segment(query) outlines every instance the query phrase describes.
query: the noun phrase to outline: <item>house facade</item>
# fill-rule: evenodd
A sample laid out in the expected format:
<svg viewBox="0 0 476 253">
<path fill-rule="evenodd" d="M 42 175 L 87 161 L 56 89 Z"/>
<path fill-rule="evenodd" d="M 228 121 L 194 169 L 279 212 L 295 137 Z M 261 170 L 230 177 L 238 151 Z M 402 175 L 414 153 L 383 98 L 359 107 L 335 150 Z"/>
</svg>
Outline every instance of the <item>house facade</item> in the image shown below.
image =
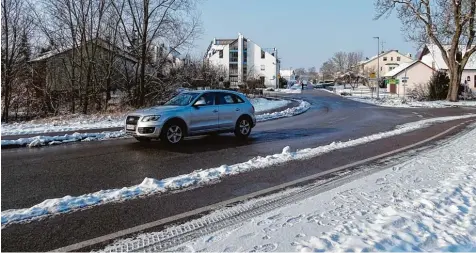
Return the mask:
<svg viewBox="0 0 476 253">
<path fill-rule="evenodd" d="M 395 69 L 402 64 L 412 62 L 413 60 L 411 54 L 404 55 L 397 50 L 392 50 L 384 52 L 384 50 L 377 56 L 370 58 L 365 59 L 367 60 L 361 62 L 357 65 L 359 73 L 367 76 L 371 73 L 380 74 L 380 78 L 384 76 L 389 72 Z"/>
<path fill-rule="evenodd" d="M 387 85 L 387 91 L 391 93 L 396 94 L 400 96 L 405 96 L 411 91 L 423 85 L 427 84 L 435 70 L 426 64 L 418 60 L 412 62 L 400 64 L 397 68 L 394 69 L 385 74 L 384 77 L 390 81 Z M 394 80 L 398 80 L 398 83 L 395 83 Z"/>
<path fill-rule="evenodd" d="M 434 69 L 442 71 L 448 71 L 448 67 L 444 60 L 440 49 L 434 44 L 426 44 L 419 56 L 418 59 Z M 476 54 L 472 54 L 463 71 L 462 76 L 462 84 L 466 85 L 469 88 L 474 92 L 476 92 Z M 460 45 L 459 48 L 463 55 L 466 51 L 466 46 Z M 449 50 L 451 46 L 449 45 L 443 45 L 445 50 Z"/>
<path fill-rule="evenodd" d="M 264 86 L 275 88 L 279 82 L 278 77 L 280 69 L 276 48 L 268 49 L 262 48 L 254 42 L 246 38 L 240 33 L 236 39 L 213 39 L 208 48 L 206 53 L 205 58 L 209 63 L 223 69 L 226 74 L 222 79 L 230 81 L 230 85 L 235 88 L 245 83 L 249 79 L 259 79 Z"/>
<path fill-rule="evenodd" d="M 295 81 L 295 74 L 294 70 L 290 69 L 282 69 L 284 70 L 280 70 L 280 77 L 284 78 L 285 79 L 289 82 L 290 81 Z"/>
</svg>

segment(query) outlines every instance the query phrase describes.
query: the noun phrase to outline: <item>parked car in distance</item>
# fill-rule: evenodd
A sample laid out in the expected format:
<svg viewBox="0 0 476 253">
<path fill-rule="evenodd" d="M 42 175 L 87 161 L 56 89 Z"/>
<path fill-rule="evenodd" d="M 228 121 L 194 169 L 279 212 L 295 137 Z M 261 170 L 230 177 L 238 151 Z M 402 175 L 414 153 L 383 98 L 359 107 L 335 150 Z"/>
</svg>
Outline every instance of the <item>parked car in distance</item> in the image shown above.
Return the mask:
<svg viewBox="0 0 476 253">
<path fill-rule="evenodd" d="M 132 135 L 139 141 L 149 141 L 152 139 L 159 139 L 169 144 L 177 144 L 183 140 L 185 136 L 201 135 L 205 134 L 233 132 L 238 138 L 247 138 L 250 134 L 252 129 L 256 124 L 255 111 L 254 107 L 245 95 L 237 92 L 225 90 L 202 90 L 198 91 L 184 91 L 174 97 L 163 105 L 138 110 L 127 115 L 125 123 L 125 132 Z"/>
</svg>

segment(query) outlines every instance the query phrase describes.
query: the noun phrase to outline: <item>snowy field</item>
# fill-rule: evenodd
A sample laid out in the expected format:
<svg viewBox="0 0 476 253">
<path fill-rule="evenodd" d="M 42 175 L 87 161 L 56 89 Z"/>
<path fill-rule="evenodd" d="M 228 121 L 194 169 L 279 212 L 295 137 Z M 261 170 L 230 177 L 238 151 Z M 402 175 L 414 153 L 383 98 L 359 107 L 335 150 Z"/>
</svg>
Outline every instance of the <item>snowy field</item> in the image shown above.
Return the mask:
<svg viewBox="0 0 476 253">
<path fill-rule="evenodd" d="M 360 86 L 353 91 L 348 84 L 345 89 L 343 85 L 334 85 L 334 91 L 329 91 L 341 96 L 342 93 L 353 94 L 350 96 L 343 96 L 349 99 L 360 102 L 386 107 L 411 108 L 419 107 L 426 108 L 434 108 L 457 107 L 476 107 L 476 101 L 466 101 L 462 100 L 457 102 L 441 101 L 415 101 L 409 98 L 405 98 L 396 94 L 388 93 L 386 89 L 380 89 L 379 94 L 379 99 L 376 98 L 376 92 L 372 93 L 368 87 L 364 86 Z"/>
<path fill-rule="evenodd" d="M 118 131 L 109 131 L 94 133 L 77 133 L 54 136 L 38 136 L 26 138 L 21 138 L 14 140 L 1 140 L 1 146 L 7 146 L 11 145 L 20 146 L 37 147 L 49 145 L 56 145 L 64 143 L 82 141 L 88 141 L 105 140 L 117 138 L 127 138 L 128 136 L 124 130 L 120 130 Z M 288 100 L 279 100 L 260 98 L 250 100 L 254 102 L 253 103 L 258 114 L 256 117 L 257 121 L 260 122 L 287 117 L 291 117 L 306 112 L 311 106 L 311 104 L 303 100 L 299 100 L 299 106 L 288 108 L 284 110 L 270 113 L 262 113 L 265 111 L 283 107 L 292 102 Z M 105 123 L 108 124 L 117 124 L 117 126 L 123 126 L 123 120 L 118 118 L 117 123 L 112 120 Z M 55 132 L 50 130 L 51 125 L 46 125 L 36 129 L 41 129 L 47 132 Z M 84 123 L 85 126 L 94 126 L 103 123 L 91 120 L 92 124 L 90 125 Z M 65 124 L 67 124 L 73 120 L 64 120 Z M 26 123 L 25 127 L 28 129 L 29 127 Z M 17 131 L 24 131 L 21 128 Z M 54 130 L 55 126 L 51 126 Z M 65 129 L 63 125 L 61 129 Z M 73 125 L 69 124 L 68 127 Z"/>
<path fill-rule="evenodd" d="M 283 252 L 299 251 L 304 252 L 398 252 L 431 251 L 472 252 L 476 251 L 476 152 L 474 148 L 476 141 L 476 131 L 474 124 L 471 131 L 462 136 L 436 148 L 422 153 L 402 163 L 379 171 L 328 191 L 269 212 L 232 227 L 204 236 L 171 249 L 171 251 L 204 252 L 266 252 L 270 251 Z M 154 236 L 162 236 L 162 231 L 139 235 L 137 239 L 127 239 L 118 241 L 103 249 L 107 251 Z M 202 220 L 217 220 L 229 209 L 240 209 L 252 204 L 246 202 L 237 206 L 220 210 L 199 219 Z M 169 227 L 165 231 L 174 231 L 177 227 Z M 279 194 L 283 195 L 295 189 L 291 189 Z M 180 227 L 188 227 L 187 223 Z"/>
<path fill-rule="evenodd" d="M 169 178 L 161 179 L 145 178 L 141 184 L 117 189 L 112 189 L 104 190 L 79 196 L 66 196 L 62 198 L 49 199 L 30 208 L 6 210 L 1 211 L 1 222 L 2 226 L 8 224 L 29 221 L 56 214 L 71 212 L 98 205 L 115 202 L 119 202 L 135 198 L 158 194 L 168 193 L 177 190 L 185 190 L 204 185 L 216 183 L 222 178 L 250 171 L 294 161 L 296 160 L 309 159 L 339 149 L 350 147 L 401 134 L 431 125 L 436 123 L 459 119 L 470 118 L 475 117 L 476 115 L 470 114 L 471 115 L 435 118 L 423 120 L 398 126 L 393 130 L 359 138 L 354 140 L 350 140 L 345 142 L 334 142 L 327 145 L 304 149 L 295 151 L 291 151 L 291 147 L 285 147 L 281 153 L 273 154 L 263 157 L 255 157 L 248 161 L 241 163 L 229 165 L 224 165 L 214 168 L 199 168 L 191 173 Z"/>
<path fill-rule="evenodd" d="M 121 127 L 124 125 L 125 114 L 119 114 L 106 115 L 102 114 L 98 115 L 72 115 L 55 117 L 46 119 L 34 120 L 25 122 L 6 124 L 2 123 L 1 136 L 13 135 L 34 134 L 39 134 L 53 132 L 59 132 L 74 131 L 90 129 L 99 129 Z M 254 98 L 249 100 L 255 107 L 257 113 L 278 108 L 283 107 L 291 102 L 288 100 L 283 100 L 259 98 Z"/>
</svg>

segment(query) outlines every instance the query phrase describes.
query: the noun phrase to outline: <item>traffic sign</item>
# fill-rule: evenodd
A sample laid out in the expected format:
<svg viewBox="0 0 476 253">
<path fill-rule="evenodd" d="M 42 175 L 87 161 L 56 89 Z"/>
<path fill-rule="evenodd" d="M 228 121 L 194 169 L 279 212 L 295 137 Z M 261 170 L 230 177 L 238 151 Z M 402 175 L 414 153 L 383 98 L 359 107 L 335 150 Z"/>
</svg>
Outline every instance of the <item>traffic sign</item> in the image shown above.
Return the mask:
<svg viewBox="0 0 476 253">
<path fill-rule="evenodd" d="M 403 83 L 407 83 L 407 79 L 403 79 L 402 82 Z"/>
<path fill-rule="evenodd" d="M 369 77 L 372 78 L 376 78 L 376 74 L 377 73 L 373 72 L 369 74 Z"/>
<path fill-rule="evenodd" d="M 400 79 L 404 80 L 408 80 L 410 78 L 408 77 L 403 77 Z"/>
</svg>

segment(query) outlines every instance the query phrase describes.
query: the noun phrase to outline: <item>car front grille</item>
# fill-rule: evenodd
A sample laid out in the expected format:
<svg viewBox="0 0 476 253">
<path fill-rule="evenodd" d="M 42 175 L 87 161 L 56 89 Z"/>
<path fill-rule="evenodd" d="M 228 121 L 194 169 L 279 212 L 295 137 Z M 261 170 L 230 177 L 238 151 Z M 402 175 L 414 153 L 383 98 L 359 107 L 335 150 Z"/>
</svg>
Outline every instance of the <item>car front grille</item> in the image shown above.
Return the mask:
<svg viewBox="0 0 476 253">
<path fill-rule="evenodd" d="M 140 117 L 136 116 L 128 116 L 126 119 L 126 124 L 131 125 L 137 125 L 137 123 Z"/>
</svg>

